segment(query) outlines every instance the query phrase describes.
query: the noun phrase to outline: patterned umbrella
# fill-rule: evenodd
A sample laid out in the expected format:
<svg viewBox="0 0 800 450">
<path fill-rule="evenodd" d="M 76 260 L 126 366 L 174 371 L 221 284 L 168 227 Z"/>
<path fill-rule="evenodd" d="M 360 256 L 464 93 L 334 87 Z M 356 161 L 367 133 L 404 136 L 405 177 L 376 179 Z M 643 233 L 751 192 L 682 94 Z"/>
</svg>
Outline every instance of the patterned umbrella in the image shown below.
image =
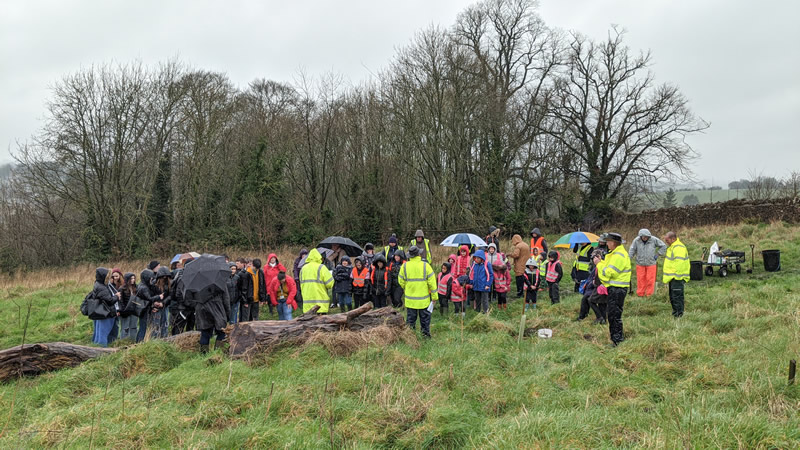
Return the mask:
<svg viewBox="0 0 800 450">
<path fill-rule="evenodd" d="M 590 243 L 596 247 L 599 237 L 592 233 L 578 231 L 576 232 L 569 233 L 559 238 L 553 246 L 553 248 L 572 248 L 576 244 Z"/>
</svg>

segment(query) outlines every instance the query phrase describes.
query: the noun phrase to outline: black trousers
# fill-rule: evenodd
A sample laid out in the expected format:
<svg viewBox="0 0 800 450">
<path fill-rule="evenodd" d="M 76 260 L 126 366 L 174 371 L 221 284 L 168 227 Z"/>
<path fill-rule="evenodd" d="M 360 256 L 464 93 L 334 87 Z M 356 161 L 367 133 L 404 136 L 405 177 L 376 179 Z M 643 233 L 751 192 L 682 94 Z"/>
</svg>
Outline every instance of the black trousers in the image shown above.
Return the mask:
<svg viewBox="0 0 800 450">
<path fill-rule="evenodd" d="M 240 316 L 240 321 L 243 322 L 250 321 L 254 321 L 258 320 L 260 307 L 258 303 L 246 303 L 241 303 Z"/>
<path fill-rule="evenodd" d="M 414 330 L 416 329 L 416 325 L 417 317 L 419 317 L 420 324 L 423 336 L 430 337 L 430 331 L 431 313 L 426 309 L 422 309 L 406 308 L 407 314 L 407 322 L 408 326 Z"/>
<path fill-rule="evenodd" d="M 300 288 L 301 284 L 299 279 L 295 279 L 295 281 L 297 288 L 295 298 L 298 308 L 296 308 L 300 311 L 304 310 L 303 309 L 302 292 Z"/>
<path fill-rule="evenodd" d="M 170 335 L 176 335 L 186 331 L 190 331 L 194 329 L 194 310 L 175 310 L 174 312 L 170 310 L 170 317 L 171 321 L 170 326 Z"/>
<path fill-rule="evenodd" d="M 213 329 L 200 330 L 201 333 L 200 338 L 200 342 L 199 340 L 200 345 L 208 345 L 212 336 L 216 333 L 217 341 L 218 343 L 226 338 L 225 333 L 221 330 L 217 330 Z"/>
<path fill-rule="evenodd" d="M 548 283 L 549 295 L 552 304 L 560 303 L 560 287 L 559 283 L 553 282 L 552 283 Z"/>
<path fill-rule="evenodd" d="M 500 305 L 507 304 L 507 292 L 503 292 L 501 293 L 497 292 L 496 294 L 497 298 L 497 304 Z"/>
<path fill-rule="evenodd" d="M 672 315 L 675 317 L 681 317 L 684 312 L 684 291 L 685 281 L 681 280 L 671 280 L 669 283 L 669 297 L 672 308 Z"/>
<path fill-rule="evenodd" d="M 354 307 L 357 308 L 361 306 L 366 303 L 364 294 L 355 294 L 354 292 L 353 297 Z"/>
<path fill-rule="evenodd" d="M 590 302 L 590 306 L 599 320 L 607 320 L 607 303 L 600 303 Z"/>
<path fill-rule="evenodd" d="M 528 304 L 536 304 L 537 302 L 538 290 L 534 288 L 535 289 L 528 289 L 525 293 L 525 303 Z"/>
<path fill-rule="evenodd" d="M 519 275 L 515 277 L 516 286 L 517 290 L 517 298 L 518 298 L 522 297 L 524 288 L 524 279 L 525 281 L 524 275 Z"/>
<path fill-rule="evenodd" d="M 402 288 L 398 286 L 392 289 L 392 307 L 399 308 L 403 306 L 403 296 L 404 292 Z"/>
<path fill-rule="evenodd" d="M 449 311 L 449 298 L 443 295 L 439 295 L 439 305 L 440 315 L 444 315 L 445 311 Z"/>
<path fill-rule="evenodd" d="M 582 296 L 579 314 L 578 318 L 582 320 L 587 317 L 590 309 L 595 313 L 596 319 L 600 320 L 602 319 L 606 319 L 606 303 L 594 303 L 589 300 L 593 293 L 587 293 Z"/>
<path fill-rule="evenodd" d="M 618 344 L 624 341 L 624 337 L 622 317 L 624 305 L 624 301 L 628 291 L 628 288 L 612 287 L 608 287 L 608 305 L 607 309 L 609 329 L 611 341 L 615 344 Z"/>
<path fill-rule="evenodd" d="M 380 294 L 382 295 L 373 295 L 372 297 L 373 305 L 375 309 L 381 308 L 387 306 L 386 297 L 387 299 L 386 295 Z"/>
</svg>

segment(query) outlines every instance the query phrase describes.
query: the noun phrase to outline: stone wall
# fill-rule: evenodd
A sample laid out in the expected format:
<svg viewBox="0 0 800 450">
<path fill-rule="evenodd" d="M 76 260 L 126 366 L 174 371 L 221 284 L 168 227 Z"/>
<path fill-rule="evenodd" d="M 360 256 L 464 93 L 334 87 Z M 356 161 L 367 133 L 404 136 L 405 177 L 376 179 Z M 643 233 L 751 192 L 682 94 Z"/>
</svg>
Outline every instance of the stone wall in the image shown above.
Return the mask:
<svg viewBox="0 0 800 450">
<path fill-rule="evenodd" d="M 695 227 L 707 225 L 713 225 L 736 224 L 747 221 L 762 222 L 783 221 L 789 223 L 800 223 L 800 198 L 783 198 L 779 199 L 757 201 L 743 200 L 733 200 L 724 202 L 700 204 L 692 206 L 665 208 L 647 211 L 635 214 L 620 214 L 613 218 L 611 222 L 618 226 L 640 227 L 644 224 L 657 224 L 663 227 Z"/>
</svg>

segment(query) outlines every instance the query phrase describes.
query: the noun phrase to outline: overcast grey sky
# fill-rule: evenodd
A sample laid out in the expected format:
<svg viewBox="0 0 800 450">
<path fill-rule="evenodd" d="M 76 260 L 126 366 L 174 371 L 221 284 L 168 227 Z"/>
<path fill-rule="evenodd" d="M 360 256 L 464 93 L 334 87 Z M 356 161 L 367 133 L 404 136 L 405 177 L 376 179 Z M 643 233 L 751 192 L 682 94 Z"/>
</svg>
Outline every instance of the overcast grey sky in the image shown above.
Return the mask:
<svg viewBox="0 0 800 450">
<path fill-rule="evenodd" d="M 138 60 L 150 65 L 176 56 L 195 67 L 226 72 L 241 88 L 257 77 L 290 82 L 301 67 L 311 75 L 335 71 L 358 83 L 389 63 L 397 47 L 407 44 L 416 31 L 431 24 L 452 25 L 458 13 L 473 2 L 452 0 L 226 1 L 174 1 L 152 0 L 122 1 L 57 1 L 3 0 L 0 6 L 0 163 L 11 161 L 8 150 L 35 133 L 41 125 L 50 86 L 63 75 L 95 63 Z M 539 13 L 549 25 L 603 39 L 612 23 L 628 29 L 627 42 L 634 49 L 652 50 L 656 80 L 678 84 L 698 115 L 711 123 L 711 129 L 689 141 L 701 155 L 695 170 L 699 179 L 720 184 L 747 176 L 750 170 L 783 177 L 789 170 L 800 170 L 800 147 L 797 139 L 800 128 L 800 0 L 763 0 L 759 2 L 725 0 L 540 0 Z"/>
</svg>

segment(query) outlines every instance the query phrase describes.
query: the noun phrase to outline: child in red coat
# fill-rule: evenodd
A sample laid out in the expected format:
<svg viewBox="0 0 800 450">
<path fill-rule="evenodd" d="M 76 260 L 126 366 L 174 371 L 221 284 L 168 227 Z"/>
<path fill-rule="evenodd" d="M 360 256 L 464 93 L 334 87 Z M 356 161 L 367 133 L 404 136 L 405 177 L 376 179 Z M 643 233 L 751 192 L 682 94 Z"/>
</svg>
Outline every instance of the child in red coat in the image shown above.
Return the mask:
<svg viewBox="0 0 800 450">
<path fill-rule="evenodd" d="M 507 294 L 510 288 L 511 283 L 511 279 L 507 265 L 501 261 L 497 261 L 493 264 L 494 276 L 494 292 L 496 293 L 498 309 L 507 309 Z"/>
<path fill-rule="evenodd" d="M 291 277 L 286 277 L 285 271 L 280 271 L 270 283 L 267 289 L 271 305 L 277 308 L 279 320 L 292 320 L 292 311 L 297 308 L 296 297 L 297 290 L 295 282 Z"/>
</svg>

